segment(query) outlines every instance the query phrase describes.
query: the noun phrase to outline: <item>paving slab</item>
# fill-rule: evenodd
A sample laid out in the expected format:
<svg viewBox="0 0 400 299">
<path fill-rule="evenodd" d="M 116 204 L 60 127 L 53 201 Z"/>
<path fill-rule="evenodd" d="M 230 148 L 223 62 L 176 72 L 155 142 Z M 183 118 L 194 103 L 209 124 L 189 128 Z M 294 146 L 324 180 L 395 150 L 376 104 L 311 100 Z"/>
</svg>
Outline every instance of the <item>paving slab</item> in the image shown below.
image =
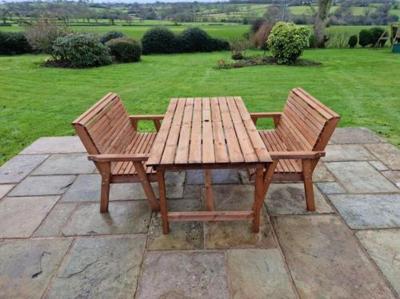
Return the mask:
<svg viewBox="0 0 400 299">
<path fill-rule="evenodd" d="M 17 155 L 0 167 L 0 184 L 13 183 L 18 183 L 23 180 L 26 176 L 46 159 L 49 155 Z"/>
<path fill-rule="evenodd" d="M 326 163 L 327 168 L 335 175 L 337 179 L 346 190 L 351 193 L 372 193 L 391 192 L 395 192 L 399 190 L 388 180 L 376 170 L 367 162 L 332 162 L 330 163 Z"/>
<path fill-rule="evenodd" d="M 373 160 L 376 158 L 365 148 L 359 144 L 347 144 L 343 145 L 337 144 L 339 145 L 328 145 L 326 148 L 326 156 L 321 159 L 324 161 L 364 161 Z"/>
<path fill-rule="evenodd" d="M 354 195 L 347 194 L 349 195 L 329 195 L 329 198 L 349 226 L 354 229 L 383 228 L 389 228 L 400 227 L 400 194 L 364 194 Z"/>
<path fill-rule="evenodd" d="M 202 185 L 189 185 L 185 184 L 184 187 L 183 198 L 188 199 L 201 199 L 202 195 L 203 187 Z"/>
<path fill-rule="evenodd" d="M 390 169 L 386 166 L 386 165 L 381 162 L 377 160 L 373 160 L 375 161 L 369 161 L 369 162 L 373 167 L 379 171 L 385 171 Z"/>
<path fill-rule="evenodd" d="M 79 176 L 62 198 L 62 202 L 98 202 L 100 199 L 101 177 L 97 174 L 85 174 Z M 136 200 L 147 199 L 147 198 L 140 183 L 123 183 L 121 184 L 111 184 L 110 193 L 110 201 L 117 200 Z M 169 180 L 166 182 L 167 194 L 168 198 L 182 198 L 183 194 L 184 174 L 180 173 L 170 173 L 165 177 Z M 158 197 L 158 184 L 154 182 L 152 184 L 154 192 Z"/>
<path fill-rule="evenodd" d="M 32 173 L 35 175 L 41 175 L 64 174 L 78 174 L 93 173 L 95 169 L 95 164 L 87 159 L 87 154 L 53 154 Z"/>
<path fill-rule="evenodd" d="M 260 233 L 253 233 L 251 221 L 240 221 L 218 222 L 208 222 L 204 223 L 205 247 L 207 249 L 222 249 L 245 248 L 275 248 L 278 246 L 274 237 L 272 227 L 267 214 L 266 213 L 264 208 L 261 216 L 260 229 Z"/>
<path fill-rule="evenodd" d="M 0 201 L 0 238 L 7 238 L 30 237 L 35 230 L 46 216 L 51 209 L 56 203 L 59 197 L 53 196 L 49 196 L 45 197 L 6 197 Z"/>
<path fill-rule="evenodd" d="M 261 218 L 260 233 L 254 234 L 251 229 L 251 221 L 216 222 L 208 222 L 204 224 L 205 243 L 205 247 L 209 249 L 244 248 L 273 248 L 277 246 L 273 235 L 272 228 L 268 216 L 263 208 Z M 215 185 L 213 189 L 216 210 L 251 210 L 254 196 L 254 187 L 249 185 Z"/>
<path fill-rule="evenodd" d="M 227 264 L 228 282 L 230 286 L 231 294 L 231 298 L 246 299 L 281 298 L 297 298 L 292 285 L 288 274 L 285 268 L 285 264 L 281 255 L 278 249 L 270 249 L 266 250 L 254 249 L 236 249 L 227 251 Z"/>
<path fill-rule="evenodd" d="M 316 208 L 316 212 L 311 212 L 307 211 L 306 206 L 304 186 L 302 183 L 294 183 L 284 184 L 278 183 L 280 184 L 272 184 L 269 189 L 266 195 L 265 204 L 267 208 L 269 213 L 273 215 L 278 214 L 297 214 L 320 213 L 332 213 L 333 211 L 319 190 L 314 185 L 314 195 Z"/>
<path fill-rule="evenodd" d="M 4 197 L 15 185 L 11 184 L 5 184 L 3 185 L 4 184 L 0 185 L 0 199 Z"/>
<path fill-rule="evenodd" d="M 21 154 L 47 154 L 68 153 L 75 153 L 86 152 L 84 147 L 80 140 L 78 136 L 63 136 L 59 137 L 43 137 L 38 139 L 22 151 Z"/>
<path fill-rule="evenodd" d="M 400 188 L 400 171 L 382 171 L 384 172 L 380 172 L 388 179 L 399 188 Z"/>
<path fill-rule="evenodd" d="M 204 246 L 204 240 L 203 223 L 199 222 L 170 222 L 170 232 L 166 235 L 162 233 L 162 223 L 160 213 L 154 213 L 152 217 L 150 226 L 149 228 L 147 244 L 147 249 L 152 250 L 187 250 L 202 249 Z M 201 210 L 202 205 L 200 200 L 188 199 L 181 200 L 172 200 L 168 201 L 168 211 L 196 211 Z"/>
<path fill-rule="evenodd" d="M 366 128 L 336 128 L 332 137 L 330 141 L 333 144 L 359 144 L 378 143 L 383 142 L 383 139 L 377 135 L 372 131 Z"/>
<path fill-rule="evenodd" d="M 240 180 L 239 173 L 237 169 L 214 169 L 216 170 L 212 170 L 212 180 L 213 184 L 240 184 Z M 188 170 L 187 173 L 186 183 L 189 184 L 204 184 L 204 171 L 202 170 Z"/>
<path fill-rule="evenodd" d="M 63 258 L 69 247 L 72 240 L 62 239 L 44 239 L 40 240 L 16 240 L 0 241 L 0 298 L 41 298 L 51 278 L 56 272 Z"/>
<path fill-rule="evenodd" d="M 168 299 L 183 298 L 212 298 L 216 299 L 221 298 L 229 298 L 225 265 L 224 262 L 224 253 L 220 252 L 148 252 L 145 257 L 142 268 L 142 274 L 139 281 L 139 286 L 136 294 L 136 298 L 164 298 Z"/>
<path fill-rule="evenodd" d="M 33 235 L 35 237 L 49 237 L 62 236 L 61 232 L 67 222 L 67 221 L 72 214 L 75 209 L 76 209 L 77 205 L 76 203 L 57 203 L 48 215 L 38 228 Z"/>
<path fill-rule="evenodd" d="M 51 285 L 45 297 L 46 298 L 132 298 L 136 288 L 146 240 L 145 235 L 136 235 L 119 237 L 115 236 L 77 239 L 73 246 L 70 253 L 62 265 Z"/>
<path fill-rule="evenodd" d="M 314 216 L 295 216 L 273 217 L 273 223 L 298 292 L 301 298 L 347 298 L 395 298 L 378 271 L 359 246 L 353 234 L 335 215 L 316 215 Z"/>
<path fill-rule="evenodd" d="M 147 202 L 139 201 L 127 202 L 113 202 L 109 204 L 109 213 L 99 213 L 99 204 L 95 203 L 82 204 L 74 211 L 67 224 L 62 230 L 62 234 L 66 236 L 83 235 L 112 234 L 122 234 L 147 233 L 148 228 L 150 221 L 151 211 Z"/>
<path fill-rule="evenodd" d="M 356 234 L 367 251 L 386 277 L 396 291 L 398 296 L 400 297 L 400 230 L 378 230 L 376 231 L 361 231 Z"/>
<path fill-rule="evenodd" d="M 395 146 L 391 144 L 387 143 L 383 143 L 381 144 L 375 144 L 365 145 L 369 151 L 373 153 L 378 159 L 386 165 L 392 170 L 400 170 L 400 150 Z"/>
<path fill-rule="evenodd" d="M 12 196 L 30 196 L 53 195 L 60 195 L 64 193 L 72 184 L 76 177 L 73 175 L 60 175 L 58 176 L 30 176 L 25 179 L 12 190 L 9 195 Z"/>
<path fill-rule="evenodd" d="M 317 186 L 322 193 L 327 195 L 330 194 L 337 194 L 346 193 L 345 189 L 339 184 L 336 182 L 319 182 L 321 183 L 316 183 Z"/>
<path fill-rule="evenodd" d="M 335 181 L 335 179 L 333 176 L 327 169 L 323 162 L 320 160 L 317 165 L 313 173 L 313 182 L 318 182 Z"/>
</svg>

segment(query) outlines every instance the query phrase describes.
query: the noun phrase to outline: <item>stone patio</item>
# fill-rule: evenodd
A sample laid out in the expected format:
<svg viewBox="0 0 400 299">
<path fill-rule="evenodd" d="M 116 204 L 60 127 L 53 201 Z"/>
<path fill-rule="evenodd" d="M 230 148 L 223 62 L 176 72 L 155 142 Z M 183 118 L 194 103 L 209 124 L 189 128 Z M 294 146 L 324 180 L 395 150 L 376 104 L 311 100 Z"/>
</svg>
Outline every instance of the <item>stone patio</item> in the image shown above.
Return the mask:
<svg viewBox="0 0 400 299">
<path fill-rule="evenodd" d="M 172 223 L 170 235 L 162 235 L 160 215 L 150 212 L 140 184 L 122 184 L 111 187 L 110 214 L 99 214 L 99 176 L 93 166 L 85 157 L 84 149 L 76 137 L 48 137 L 39 139 L 0 168 L 0 298 L 250 298 L 400 298 L 400 150 L 365 128 L 339 128 L 335 133 L 327 150 L 327 155 L 319 164 L 314 177 L 317 212 L 306 212 L 302 183 L 273 184 L 266 197 L 260 234 L 252 234 L 249 222 L 211 223 Z M 215 171 L 213 175 L 216 206 L 220 209 L 246 209 L 252 204 L 253 190 L 244 171 Z M 203 173 L 196 171 L 167 174 L 167 190 L 170 211 L 203 210 Z"/>
</svg>

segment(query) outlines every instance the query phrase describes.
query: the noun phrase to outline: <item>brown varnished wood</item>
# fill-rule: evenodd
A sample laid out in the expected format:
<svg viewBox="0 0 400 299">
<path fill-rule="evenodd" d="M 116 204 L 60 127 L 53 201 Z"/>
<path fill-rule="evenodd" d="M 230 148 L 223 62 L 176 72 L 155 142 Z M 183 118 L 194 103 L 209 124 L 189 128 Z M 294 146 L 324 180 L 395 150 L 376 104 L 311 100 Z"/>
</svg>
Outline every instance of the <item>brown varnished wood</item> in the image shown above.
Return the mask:
<svg viewBox="0 0 400 299">
<path fill-rule="evenodd" d="M 102 177 L 100 207 L 100 211 L 103 213 L 108 211 L 109 192 L 111 183 L 141 182 L 150 205 L 153 210 L 159 210 L 159 204 L 150 185 L 150 181 L 155 181 L 156 179 L 154 170 L 146 165 L 147 160 L 153 143 L 156 138 L 156 133 L 141 133 L 136 130 L 137 121 L 142 120 L 155 120 L 160 121 L 163 116 L 159 115 L 141 116 L 129 116 L 120 99 L 115 93 L 109 93 L 74 121 L 73 124 L 77 133 L 90 156 L 89 157 L 94 162 Z M 133 123 L 131 119 L 135 120 Z"/>
<path fill-rule="evenodd" d="M 259 133 L 268 150 L 271 152 L 272 159 L 278 161 L 273 178 L 276 181 L 303 181 L 305 190 L 307 208 L 310 212 L 315 210 L 314 196 L 312 178 L 313 172 L 321 156 L 325 155 L 324 151 L 340 119 L 339 115 L 327 107 L 301 88 L 296 88 L 290 91 L 285 107 L 278 123 L 274 130 L 261 130 Z M 252 116 L 255 121 L 263 116 L 263 112 Z M 276 113 L 265 113 L 264 117 L 270 117 Z M 252 176 L 256 172 L 252 170 Z"/>
</svg>

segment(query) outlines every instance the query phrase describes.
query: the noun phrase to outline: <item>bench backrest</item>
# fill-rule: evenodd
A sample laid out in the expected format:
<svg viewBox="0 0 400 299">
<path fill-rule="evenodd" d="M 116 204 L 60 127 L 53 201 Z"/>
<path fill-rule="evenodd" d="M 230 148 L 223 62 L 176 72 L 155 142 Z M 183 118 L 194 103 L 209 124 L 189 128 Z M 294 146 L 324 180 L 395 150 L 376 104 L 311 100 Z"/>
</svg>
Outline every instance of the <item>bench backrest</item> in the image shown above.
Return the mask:
<svg viewBox="0 0 400 299">
<path fill-rule="evenodd" d="M 99 101 L 72 123 L 77 133 L 89 154 L 104 154 L 121 153 L 122 150 L 126 148 L 128 144 L 132 139 L 136 131 L 131 122 L 122 102 L 117 94 L 113 93 L 109 93 Z"/>
<path fill-rule="evenodd" d="M 291 147 L 290 150 L 324 150 L 340 118 L 340 116 L 317 100 L 301 88 L 296 88 L 290 91 L 281 119 L 278 124 L 277 130 L 281 136 L 284 136 L 286 145 Z"/>
</svg>

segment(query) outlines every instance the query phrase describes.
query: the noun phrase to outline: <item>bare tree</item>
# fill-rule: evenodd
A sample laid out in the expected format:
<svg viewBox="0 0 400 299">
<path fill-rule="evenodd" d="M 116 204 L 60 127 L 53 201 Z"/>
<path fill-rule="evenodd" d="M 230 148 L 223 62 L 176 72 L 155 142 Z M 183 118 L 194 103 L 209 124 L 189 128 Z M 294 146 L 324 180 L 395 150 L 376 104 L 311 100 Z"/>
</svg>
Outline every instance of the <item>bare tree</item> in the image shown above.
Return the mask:
<svg viewBox="0 0 400 299">
<path fill-rule="evenodd" d="M 327 24 L 329 21 L 329 14 L 332 3 L 333 0 L 318 0 L 318 9 L 315 17 L 314 26 L 315 43 L 315 47 L 320 48 L 324 48 L 325 44 L 328 39 L 325 31 Z"/>
</svg>

